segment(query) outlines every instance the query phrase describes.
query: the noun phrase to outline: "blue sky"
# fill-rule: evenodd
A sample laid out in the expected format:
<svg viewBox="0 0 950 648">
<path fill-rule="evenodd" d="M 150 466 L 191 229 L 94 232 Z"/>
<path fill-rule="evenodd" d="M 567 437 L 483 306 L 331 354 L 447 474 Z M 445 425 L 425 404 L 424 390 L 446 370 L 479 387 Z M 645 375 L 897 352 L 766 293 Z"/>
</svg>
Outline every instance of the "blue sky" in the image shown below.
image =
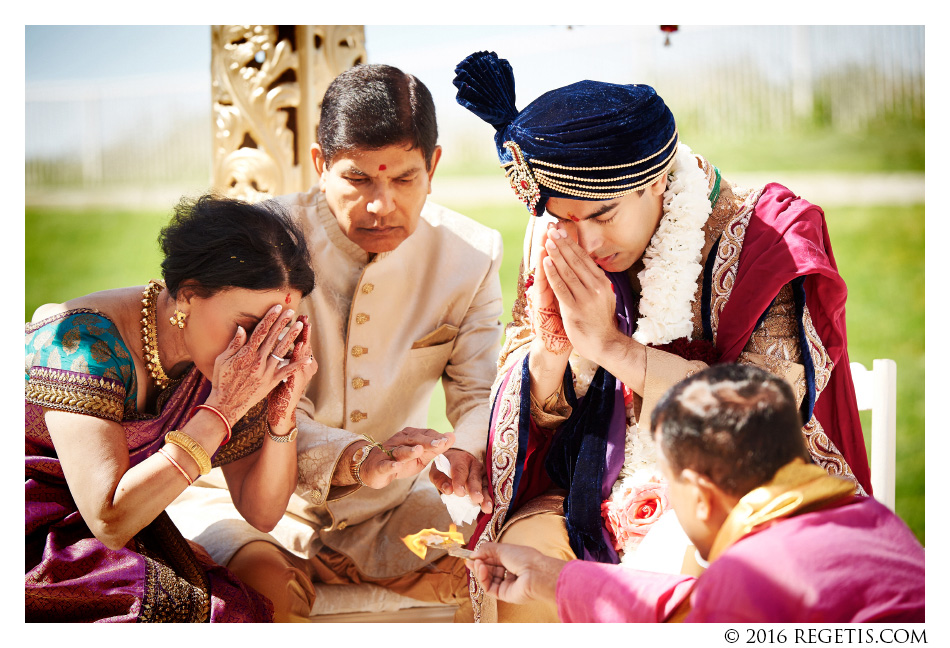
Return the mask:
<svg viewBox="0 0 950 648">
<path fill-rule="evenodd" d="M 150 75 L 210 73 L 210 27 L 204 26 L 27 26 L 25 33 L 26 54 L 25 69 L 27 83 Z"/>
</svg>

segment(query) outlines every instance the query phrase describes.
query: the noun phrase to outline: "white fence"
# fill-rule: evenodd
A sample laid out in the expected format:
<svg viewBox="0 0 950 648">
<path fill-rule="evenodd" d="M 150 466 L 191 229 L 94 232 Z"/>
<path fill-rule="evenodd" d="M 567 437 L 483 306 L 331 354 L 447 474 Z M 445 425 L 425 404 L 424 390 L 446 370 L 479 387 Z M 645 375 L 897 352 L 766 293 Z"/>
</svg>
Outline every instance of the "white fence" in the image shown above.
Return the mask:
<svg viewBox="0 0 950 648">
<path fill-rule="evenodd" d="M 79 188 L 113 185 L 195 182 L 207 184 L 211 167 L 212 125 L 209 78 L 199 79 L 138 78 L 93 82 L 48 83 L 26 86 L 26 187 L 58 186 Z"/>
<path fill-rule="evenodd" d="M 681 122 L 727 135 L 793 129 L 805 124 L 817 124 L 848 131 L 860 131 L 888 119 L 924 119 L 924 28 L 912 26 L 746 27 L 684 27 L 672 35 L 670 48 L 657 45 L 657 38 L 641 38 L 642 28 L 608 55 L 629 59 L 630 80 L 656 85 Z M 57 188 L 91 189 L 115 186 L 170 184 L 204 187 L 210 180 L 212 133 L 210 74 L 187 79 L 145 78 L 93 83 L 26 84 L 26 194 Z M 440 133 L 443 143 L 466 136 L 451 124 Z"/>
<path fill-rule="evenodd" d="M 924 27 L 904 26 L 775 26 L 707 28 L 694 34 L 673 34 L 674 43 L 660 60 L 654 59 L 655 83 L 679 119 L 693 118 L 698 127 L 716 129 L 724 133 L 791 129 L 805 124 L 825 126 L 854 133 L 892 118 L 924 120 Z"/>
</svg>

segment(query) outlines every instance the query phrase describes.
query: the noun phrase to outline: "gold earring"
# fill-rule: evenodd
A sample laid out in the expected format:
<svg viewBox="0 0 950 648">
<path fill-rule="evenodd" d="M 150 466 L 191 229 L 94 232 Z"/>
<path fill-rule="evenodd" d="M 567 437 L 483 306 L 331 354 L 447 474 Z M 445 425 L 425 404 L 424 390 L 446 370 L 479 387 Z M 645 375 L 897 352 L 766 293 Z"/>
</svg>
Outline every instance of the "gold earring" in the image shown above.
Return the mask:
<svg viewBox="0 0 950 648">
<path fill-rule="evenodd" d="M 180 329 L 185 328 L 186 324 L 185 322 L 187 315 L 183 312 L 177 309 L 176 309 L 173 316 L 169 318 L 170 323 L 174 326 L 176 326 Z"/>
</svg>

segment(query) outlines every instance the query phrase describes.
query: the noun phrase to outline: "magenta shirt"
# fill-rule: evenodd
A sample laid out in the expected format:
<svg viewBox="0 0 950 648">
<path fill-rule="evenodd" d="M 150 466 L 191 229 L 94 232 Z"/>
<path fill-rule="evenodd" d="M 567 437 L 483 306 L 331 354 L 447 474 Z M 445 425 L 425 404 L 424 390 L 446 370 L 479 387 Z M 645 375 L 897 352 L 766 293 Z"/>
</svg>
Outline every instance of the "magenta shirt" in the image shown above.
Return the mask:
<svg viewBox="0 0 950 648">
<path fill-rule="evenodd" d="M 688 622 L 773 622 L 777 623 L 924 622 L 924 550 L 904 522 L 873 498 L 856 497 L 839 506 L 786 519 L 739 540 L 714 561 L 700 578 L 633 570 L 616 565 L 571 561 L 562 571 L 557 584 L 557 601 L 560 619 L 565 622 L 657 622 L 665 620 L 686 596 L 691 596 L 691 610 L 684 620 Z"/>
</svg>

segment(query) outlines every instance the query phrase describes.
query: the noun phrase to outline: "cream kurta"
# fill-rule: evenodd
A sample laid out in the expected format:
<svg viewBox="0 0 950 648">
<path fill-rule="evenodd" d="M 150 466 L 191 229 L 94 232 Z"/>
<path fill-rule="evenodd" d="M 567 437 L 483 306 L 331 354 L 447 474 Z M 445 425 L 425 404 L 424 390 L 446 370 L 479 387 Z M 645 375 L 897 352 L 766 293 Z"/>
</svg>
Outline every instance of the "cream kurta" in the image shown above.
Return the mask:
<svg viewBox="0 0 950 648">
<path fill-rule="evenodd" d="M 446 415 L 456 434 L 455 447 L 469 452 L 484 462 L 489 415 L 489 397 L 501 340 L 502 297 L 498 272 L 502 257 L 501 234 L 452 211 L 427 202 L 415 232 L 396 249 L 367 261 L 369 255 L 345 236 L 327 206 L 323 193 L 315 188 L 309 192 L 280 197 L 307 237 L 316 278 L 315 291 L 301 303 L 300 312 L 309 316 L 312 326 L 311 344 L 319 368 L 298 408 L 299 485 L 286 514 L 272 534 L 264 534 L 228 514 L 225 523 L 190 525 L 191 537 L 206 546 L 214 559 L 224 565 L 241 546 L 254 539 L 268 539 L 303 557 L 310 557 L 323 545 L 351 557 L 364 575 L 377 578 L 394 577 L 417 569 L 445 553 L 430 551 L 425 562 L 409 552 L 399 538 L 427 527 L 447 528 L 451 521 L 426 469 L 415 478 L 396 480 L 381 491 L 358 486 L 330 488 L 330 480 L 338 461 L 350 461 L 343 451 L 364 433 L 381 442 L 407 426 L 425 428 L 431 395 L 440 377 L 446 394 Z M 180 515 L 193 518 L 202 511 L 194 505 Z M 199 492 L 193 499 L 210 495 Z"/>
</svg>

